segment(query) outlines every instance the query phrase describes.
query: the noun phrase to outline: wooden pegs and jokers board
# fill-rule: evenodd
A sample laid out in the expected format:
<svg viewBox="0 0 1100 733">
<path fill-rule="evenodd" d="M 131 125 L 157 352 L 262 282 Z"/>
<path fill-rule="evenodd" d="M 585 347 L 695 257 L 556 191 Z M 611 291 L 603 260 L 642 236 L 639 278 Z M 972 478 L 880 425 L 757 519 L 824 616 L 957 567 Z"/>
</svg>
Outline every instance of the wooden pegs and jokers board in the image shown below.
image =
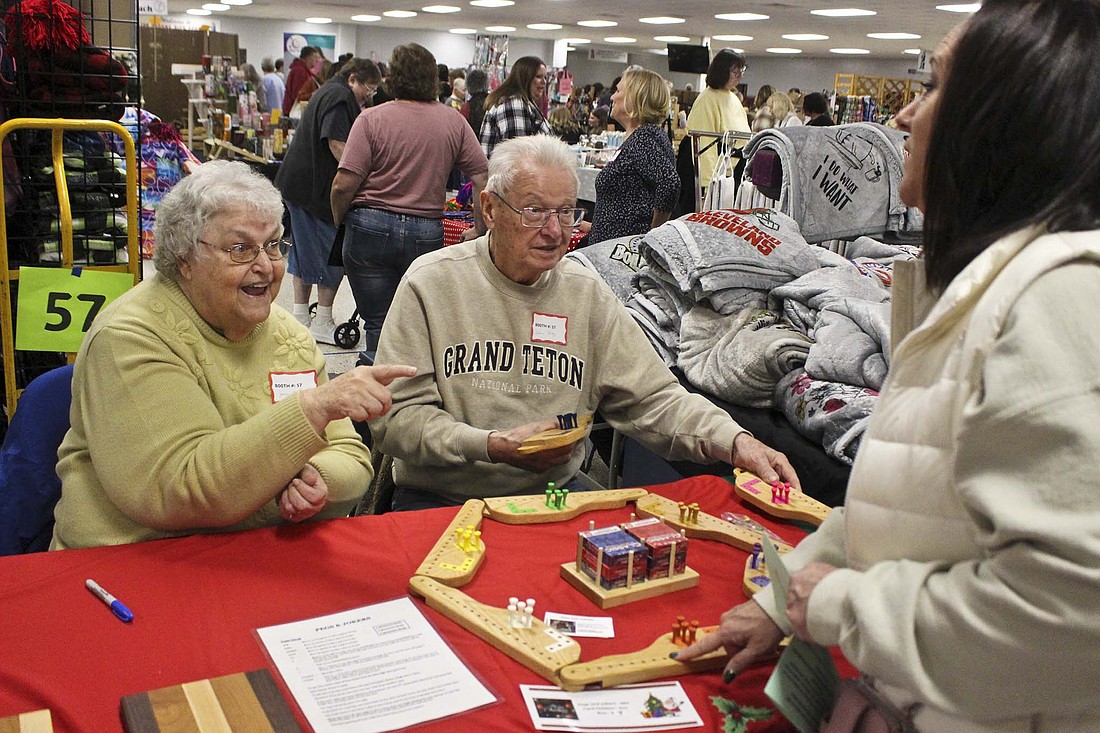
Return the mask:
<svg viewBox="0 0 1100 733">
<path fill-rule="evenodd" d="M 799 491 L 791 489 L 778 495 L 773 491 L 773 486 L 750 472 L 734 468 L 735 492 L 741 498 L 770 515 L 786 519 L 807 522 L 819 527 L 831 511 L 829 507 Z"/>
<path fill-rule="evenodd" d="M 649 516 L 661 519 L 670 526 L 683 531 L 687 537 L 714 540 L 750 552 L 755 544 L 761 541 L 761 534 L 700 511 L 682 512 L 680 504 L 655 494 L 647 494 L 636 501 L 636 511 L 641 516 Z"/>
<path fill-rule="evenodd" d="M 534 618 L 527 629 L 512 625 L 508 610 L 480 603 L 457 588 L 473 578 L 485 554 L 479 536 L 473 547 L 464 534 L 457 543 L 455 534 L 481 525 L 481 517 L 518 525 L 566 521 L 586 511 L 622 507 L 635 500 L 637 515 L 658 517 L 690 538 L 712 539 L 751 552 L 754 544 L 770 539 L 746 525 L 718 519 L 690 505 L 682 514 L 680 505 L 641 488 L 573 493 L 561 505 L 545 496 L 519 496 L 467 501 L 410 581 L 410 591 L 447 617 L 539 675 L 566 690 L 607 687 L 723 667 L 728 656 L 723 647 L 687 663 L 669 659 L 669 653 L 690 643 L 667 632 L 645 649 L 580 663 L 580 644 Z M 676 575 L 662 588 L 660 579 L 649 579 L 630 588 L 615 589 L 627 599 L 609 603 L 588 593 L 595 587 L 607 594 L 585 574 L 567 573 L 567 567 L 575 570 L 575 561 L 562 566 L 562 576 L 603 609 L 692 586 L 698 582 L 698 573 Z M 782 553 L 791 547 L 776 543 Z M 677 585 L 675 580 L 683 578 L 686 585 Z"/>
<path fill-rule="evenodd" d="M 416 571 L 414 575 L 430 577 L 447 586 L 461 587 L 473 578 L 484 559 L 485 547 L 480 537 L 480 528 L 486 504 L 481 500 L 471 499 L 465 503 Z"/>
</svg>

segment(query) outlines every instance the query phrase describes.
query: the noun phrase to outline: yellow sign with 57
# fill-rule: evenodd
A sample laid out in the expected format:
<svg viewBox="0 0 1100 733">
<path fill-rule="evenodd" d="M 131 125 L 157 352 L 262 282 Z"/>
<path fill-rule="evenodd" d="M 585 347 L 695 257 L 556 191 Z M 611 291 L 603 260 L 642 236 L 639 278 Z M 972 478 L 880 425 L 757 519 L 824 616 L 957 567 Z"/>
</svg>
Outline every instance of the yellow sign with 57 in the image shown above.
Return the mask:
<svg viewBox="0 0 1100 733">
<path fill-rule="evenodd" d="M 19 282 L 15 346 L 17 350 L 71 352 L 76 352 L 97 314 L 108 304 L 132 286 L 134 277 L 128 273 L 109 272 L 78 268 L 46 268 L 22 267 L 19 271 Z"/>
</svg>

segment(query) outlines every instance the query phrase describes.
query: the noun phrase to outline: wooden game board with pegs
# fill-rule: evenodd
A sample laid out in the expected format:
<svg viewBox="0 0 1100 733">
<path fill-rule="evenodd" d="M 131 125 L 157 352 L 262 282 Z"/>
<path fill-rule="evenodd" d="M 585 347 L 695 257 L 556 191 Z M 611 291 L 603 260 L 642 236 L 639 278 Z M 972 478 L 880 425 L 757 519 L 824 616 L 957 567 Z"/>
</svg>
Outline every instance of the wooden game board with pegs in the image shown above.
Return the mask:
<svg viewBox="0 0 1100 733">
<path fill-rule="evenodd" d="M 485 499 L 485 515 L 499 522 L 516 525 L 546 523 L 570 520 L 584 512 L 624 507 L 628 503 L 648 495 L 645 489 L 618 489 L 611 490 L 571 492 L 566 499 L 566 506 L 559 508 L 548 506 L 545 495 L 531 495 L 489 498 Z"/>
<path fill-rule="evenodd" d="M 480 539 L 476 540 L 477 545 L 476 549 L 464 550 L 457 545 L 455 532 L 470 527 L 480 529 L 486 505 L 482 500 L 472 499 L 466 502 L 417 569 L 414 575 L 430 577 L 445 585 L 453 587 L 461 587 L 473 578 L 480 566 L 485 554 L 485 545 Z"/>
<path fill-rule="evenodd" d="M 637 513 L 641 516 L 657 517 L 663 520 L 666 524 L 684 532 L 687 537 L 714 540 L 746 551 L 751 552 L 755 543 L 766 541 L 759 533 L 700 511 L 695 521 L 681 520 L 680 515 L 680 506 L 675 502 L 655 494 L 647 494 L 636 501 Z"/>
<path fill-rule="evenodd" d="M 831 511 L 829 507 L 799 491 L 791 489 L 788 502 L 778 503 L 772 500 L 772 486 L 750 472 L 734 468 L 735 491 L 739 497 L 770 515 L 792 520 L 804 521 L 819 527 Z"/>
<path fill-rule="evenodd" d="M 663 578 L 650 579 L 625 587 L 608 589 L 603 587 L 578 568 L 575 560 L 560 565 L 560 576 L 601 609 L 607 609 L 697 586 L 701 575 L 689 567 L 685 567 L 684 572 Z"/>
<path fill-rule="evenodd" d="M 589 414 L 578 418 L 576 427 L 564 429 L 557 428 L 541 432 L 522 441 L 516 451 L 523 454 L 534 453 L 549 450 L 569 445 L 585 438 L 592 421 L 592 415 Z"/>
<path fill-rule="evenodd" d="M 459 590 L 445 586 L 428 577 L 414 576 L 410 581 L 410 588 L 414 594 L 424 598 L 430 606 L 504 653 L 554 684 L 559 684 L 558 672 L 564 667 L 579 660 L 581 649 L 576 641 L 533 617 L 531 628 L 513 628 L 509 623 L 507 610 L 480 603 Z"/>
<path fill-rule="evenodd" d="M 758 568 L 752 568 L 752 556 L 746 559 L 743 577 L 743 590 L 750 597 L 764 588 L 768 587 L 771 582 L 761 556 Z"/>
<path fill-rule="evenodd" d="M 726 665 L 728 657 L 726 650 L 722 647 L 688 662 L 680 662 L 670 658 L 669 654 L 687 645 L 672 641 L 672 633 L 666 633 L 646 648 L 625 654 L 606 656 L 592 661 L 572 664 L 560 670 L 560 687 L 566 690 L 580 690 L 588 688 L 599 688 L 641 682 L 688 673 L 720 668 Z M 703 635 L 714 632 L 716 627 L 700 629 Z"/>
</svg>

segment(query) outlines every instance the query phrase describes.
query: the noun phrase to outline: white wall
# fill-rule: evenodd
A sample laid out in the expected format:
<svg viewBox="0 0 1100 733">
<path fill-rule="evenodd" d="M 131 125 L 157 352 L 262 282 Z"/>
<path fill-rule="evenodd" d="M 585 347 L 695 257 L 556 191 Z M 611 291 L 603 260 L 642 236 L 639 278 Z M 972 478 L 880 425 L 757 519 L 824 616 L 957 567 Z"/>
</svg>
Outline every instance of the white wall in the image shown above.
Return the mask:
<svg viewBox="0 0 1100 733">
<path fill-rule="evenodd" d="M 851 73 L 864 75 L 907 78 L 909 69 L 915 67 L 917 59 L 914 55 L 900 58 L 896 61 L 845 57 L 814 58 L 764 57 L 748 57 L 748 70 L 742 81 L 748 86 L 750 100 L 762 84 L 768 84 L 783 92 L 795 86 L 804 92 L 817 91 L 833 91 L 835 73 Z M 584 85 L 600 81 L 606 88 L 629 64 L 637 64 L 654 71 L 672 81 L 677 89 L 682 89 L 690 82 L 696 91 L 701 91 L 704 83 L 701 75 L 667 72 L 667 57 L 650 53 L 628 53 L 628 64 L 587 59 L 587 49 L 579 49 L 568 54 L 568 62 L 575 84 Z"/>
<path fill-rule="evenodd" d="M 412 32 L 363 24 L 336 24 L 318 25 L 292 21 L 222 17 L 202 19 L 220 32 L 237 34 L 239 48 L 247 49 L 249 61 L 258 67 L 264 57 L 279 58 L 282 54 L 283 33 L 290 32 L 336 35 L 336 56 L 350 51 L 359 57 L 388 62 L 392 49 L 401 43 L 415 42 L 425 46 L 436 58 L 438 63 L 443 63 L 452 68 L 465 67 L 471 63 L 473 55 L 473 37 L 430 31 Z M 552 58 L 553 42 L 533 39 L 513 38 L 509 42 L 509 58 L 513 60 L 526 55 L 536 55 L 548 61 Z"/>
</svg>

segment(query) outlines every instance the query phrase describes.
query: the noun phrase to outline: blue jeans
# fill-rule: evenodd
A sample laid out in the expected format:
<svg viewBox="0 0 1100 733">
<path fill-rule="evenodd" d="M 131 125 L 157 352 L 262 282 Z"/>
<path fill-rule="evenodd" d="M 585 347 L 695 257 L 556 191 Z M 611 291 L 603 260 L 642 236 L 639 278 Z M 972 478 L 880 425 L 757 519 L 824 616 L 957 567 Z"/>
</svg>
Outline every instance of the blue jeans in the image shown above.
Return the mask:
<svg viewBox="0 0 1100 733">
<path fill-rule="evenodd" d="M 357 208 L 349 211 L 345 219 L 346 227 L 343 245 L 343 257 L 345 273 L 353 294 L 359 316 L 364 324 L 366 351 L 376 350 L 379 334 L 399 282 L 410 264 L 421 255 L 443 247 L 443 220 L 393 213 L 377 209 Z"/>
</svg>

